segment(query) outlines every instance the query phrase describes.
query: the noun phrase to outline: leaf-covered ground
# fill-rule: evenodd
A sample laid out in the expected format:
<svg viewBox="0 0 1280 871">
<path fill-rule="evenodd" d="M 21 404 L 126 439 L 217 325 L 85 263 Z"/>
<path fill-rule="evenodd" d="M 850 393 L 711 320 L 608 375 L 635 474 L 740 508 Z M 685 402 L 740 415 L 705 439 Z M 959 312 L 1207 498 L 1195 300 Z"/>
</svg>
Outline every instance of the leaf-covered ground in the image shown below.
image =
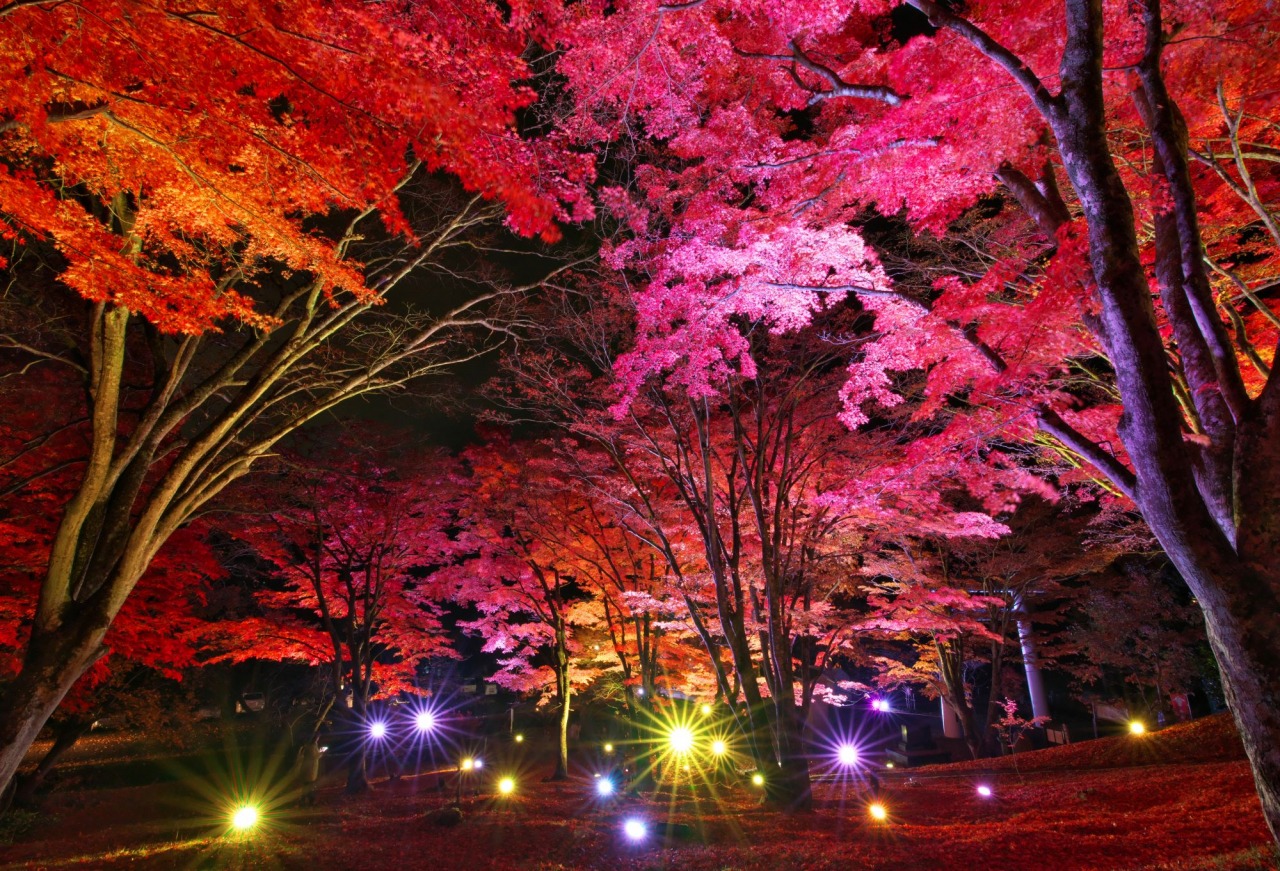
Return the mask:
<svg viewBox="0 0 1280 871">
<path fill-rule="evenodd" d="M 514 798 L 466 797 L 462 821 L 449 827 L 432 817 L 450 801 L 435 790 L 431 775 L 380 784 L 366 796 L 345 800 L 337 783 L 322 790 L 318 808 L 266 805 L 266 822 L 249 836 L 227 835 L 223 797 L 237 788 L 233 778 L 191 773 L 183 782 L 55 795 L 29 831 L 0 852 L 5 869 L 79 867 L 332 869 L 657 869 L 1172 869 L 1272 868 L 1277 866 L 1248 770 L 1228 721 L 1220 716 L 1138 738 L 1113 738 L 983 763 L 969 763 L 888 774 L 881 795 L 890 819 L 878 824 L 867 815 L 868 795 L 853 784 L 821 782 L 815 813 L 787 815 L 759 806 L 758 796 L 746 790 L 685 789 L 674 801 L 667 795 L 597 801 L 589 775 L 563 784 L 540 782 L 543 766 L 490 765 L 488 778 L 513 773 L 518 786 Z M 626 842 L 621 824 L 632 817 L 648 821 L 649 837 L 639 846 Z M 992 786 L 990 799 L 976 794 L 980 783 Z"/>
</svg>

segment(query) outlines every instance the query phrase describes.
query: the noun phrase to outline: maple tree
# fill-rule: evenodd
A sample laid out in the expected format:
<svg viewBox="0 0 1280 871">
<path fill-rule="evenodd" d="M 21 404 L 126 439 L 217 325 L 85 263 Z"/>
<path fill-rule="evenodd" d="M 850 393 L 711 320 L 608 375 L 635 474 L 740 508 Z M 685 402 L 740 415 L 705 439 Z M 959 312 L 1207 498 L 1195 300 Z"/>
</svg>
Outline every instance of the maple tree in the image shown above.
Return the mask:
<svg viewBox="0 0 1280 871">
<path fill-rule="evenodd" d="M 562 69 L 579 103 L 571 127 L 586 142 L 647 137 L 636 152 L 648 156 L 610 206 L 632 235 L 614 250 L 655 278 L 638 286 L 642 314 L 653 326 L 651 369 L 682 365 L 697 380 L 743 353 L 729 324 L 734 314 L 768 312 L 779 329 L 805 320 L 825 301 L 856 294 L 875 315 L 877 336 L 854 361 L 845 390 L 847 422 L 865 424 L 867 402 L 896 403 L 901 372 L 927 372 L 928 412 L 964 397 L 971 409 L 948 423 L 953 443 L 995 437 L 1047 442 L 1136 506 L 1198 600 L 1273 834 L 1280 831 L 1280 718 L 1270 700 L 1280 686 L 1275 571 L 1280 379 L 1273 364 L 1277 322 L 1270 299 L 1275 259 L 1274 80 L 1268 13 L 1259 4 L 1103 3 L 1098 0 L 1016 5 L 1003 0 L 954 7 L 927 0 L 842 7 L 823 3 L 627 3 L 602 16 L 585 9 L 561 28 Z M 1002 251 L 936 271 L 922 296 L 863 270 L 855 226 L 867 206 L 904 219 L 915 232 L 941 235 L 993 195 L 1005 197 Z M 694 331 L 704 340 L 686 346 L 667 339 Z M 762 243 L 782 246 L 764 257 Z"/>
<path fill-rule="evenodd" d="M 606 657 L 585 646 L 577 636 L 598 626 L 599 614 L 587 605 L 590 594 L 579 577 L 581 566 L 564 544 L 574 536 L 568 520 L 585 508 L 572 492 L 561 487 L 540 453 L 500 439 L 468 451 L 465 456 L 470 471 L 470 484 L 458 510 L 458 528 L 451 545 L 456 562 L 435 575 L 453 600 L 473 607 L 480 613 L 476 619 L 460 621 L 459 626 L 484 638 L 484 652 L 499 654 L 499 668 L 492 679 L 500 685 L 521 692 L 548 692 L 558 708 L 558 753 L 555 780 L 568 778 L 568 731 L 575 685 L 582 687 L 598 674 Z M 550 665 L 541 665 L 544 654 Z"/>
<path fill-rule="evenodd" d="M 591 165 L 552 140 L 520 137 L 514 116 L 536 96 L 516 83 L 527 74 L 521 54 L 537 17 L 478 0 L 449 6 L 230 2 L 210 11 L 148 0 L 98 0 L 74 5 L 17 1 L 0 6 L 0 226 L 7 244 L 5 263 L 30 298 L 70 290 L 59 326 L 37 342 L 5 340 L 16 370 L 29 372 L 33 362 L 56 364 L 82 385 L 84 448 L 78 483 L 61 508 L 21 671 L 7 686 L 0 722 L 0 783 L 5 785 L 58 701 L 101 651 L 106 632 L 165 540 L 290 431 L 350 396 L 395 387 L 483 350 L 492 325 L 486 310 L 505 290 L 489 282 L 442 308 L 378 308 L 390 292 L 435 263 L 451 289 L 465 263 L 444 262 L 452 252 L 473 252 L 479 227 L 504 222 L 519 233 L 555 236 L 554 220 L 588 214 L 581 187 Z M 423 210 L 401 207 L 415 190 L 438 191 Z M 452 182 L 473 193 L 437 195 Z"/>
<path fill-rule="evenodd" d="M 371 720 L 371 701 L 420 692 L 417 669 L 428 659 L 452 654 L 440 621 L 440 589 L 428 579 L 430 567 L 439 563 L 447 552 L 446 530 L 454 507 L 447 467 L 438 456 L 406 448 L 405 443 L 366 424 L 355 435 L 337 436 L 313 445 L 310 455 L 292 455 L 252 482 L 255 493 L 239 495 L 241 510 L 256 505 L 229 530 L 256 556 L 278 568 L 278 582 L 253 594 L 260 613 L 221 625 L 220 653 L 210 661 L 293 660 L 319 666 L 328 679 L 315 719 L 318 725 L 337 704 L 346 728 L 363 736 Z M 348 791 L 367 789 L 365 742 L 357 741 L 349 762 Z"/>
</svg>

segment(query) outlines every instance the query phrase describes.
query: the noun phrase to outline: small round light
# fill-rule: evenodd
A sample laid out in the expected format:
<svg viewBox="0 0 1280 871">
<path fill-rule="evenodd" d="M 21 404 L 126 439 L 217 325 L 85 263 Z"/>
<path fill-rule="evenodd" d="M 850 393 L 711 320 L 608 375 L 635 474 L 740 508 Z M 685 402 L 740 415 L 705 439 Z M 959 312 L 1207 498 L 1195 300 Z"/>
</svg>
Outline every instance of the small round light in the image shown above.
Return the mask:
<svg viewBox="0 0 1280 871">
<path fill-rule="evenodd" d="M 887 810 L 881 803 L 874 803 L 869 806 L 868 811 L 871 817 L 878 822 L 884 822 L 887 818 Z"/>
<path fill-rule="evenodd" d="M 1129 732 L 1134 735 L 1142 735 L 1146 733 L 1145 725 L 1140 721 L 1136 720 L 1129 723 Z"/>
<path fill-rule="evenodd" d="M 711 745 L 711 750 L 713 754 L 719 756 L 724 755 L 727 751 L 727 744 L 722 740 L 714 740 Z"/>
<path fill-rule="evenodd" d="M 612 754 L 614 751 L 614 745 L 611 743 L 606 743 L 603 747 L 604 752 L 607 754 Z"/>
<path fill-rule="evenodd" d="M 479 758 L 476 758 L 473 764 L 475 769 L 479 770 L 483 768 L 484 764 L 483 760 Z"/>
<path fill-rule="evenodd" d="M 644 696 L 644 689 L 641 687 L 637 687 L 635 691 L 635 695 L 640 696 Z"/>
<path fill-rule="evenodd" d="M 709 716 L 712 712 L 712 705 L 704 703 L 701 707 L 701 712 L 703 716 Z"/>
<path fill-rule="evenodd" d="M 385 737 L 387 732 L 387 727 L 385 723 L 381 721 L 374 721 L 369 727 L 369 733 L 372 738 L 379 740 Z"/>
<path fill-rule="evenodd" d="M 428 732 L 434 729 L 435 725 L 435 717 L 430 711 L 420 711 L 415 718 L 415 723 L 418 730 L 424 732 Z"/>
<path fill-rule="evenodd" d="M 511 795 L 515 790 L 515 783 L 512 777 L 502 777 L 498 783 L 498 790 L 501 795 Z"/>
<path fill-rule="evenodd" d="M 694 743 L 694 736 L 691 730 L 685 727 L 677 727 L 670 732 L 669 739 L 671 748 L 675 753 L 682 754 L 688 753 L 692 750 Z"/>
<path fill-rule="evenodd" d="M 472 771 L 476 766 L 476 761 L 469 757 L 461 760 L 460 768 L 464 771 Z"/>
<path fill-rule="evenodd" d="M 752 782 L 755 786 L 759 787 L 764 785 L 764 776 L 758 772 L 752 775 Z"/>
<path fill-rule="evenodd" d="M 840 765 L 848 767 L 858 764 L 859 758 L 858 749 L 853 745 L 847 743 L 840 745 L 837 751 L 837 758 Z"/>
<path fill-rule="evenodd" d="M 895 767 L 893 762 L 891 761 L 890 761 L 885 763 L 885 767 L 891 769 Z"/>
<path fill-rule="evenodd" d="M 636 818 L 632 818 L 625 821 L 623 827 L 624 833 L 629 840 L 636 842 L 643 840 L 647 834 L 647 826 L 644 821 Z"/>
<path fill-rule="evenodd" d="M 523 734 L 516 734 L 514 737 L 514 741 L 517 743 L 523 743 L 524 739 Z"/>
<path fill-rule="evenodd" d="M 596 784 L 596 791 L 601 796 L 609 796 L 613 794 L 614 790 L 614 786 L 611 779 L 601 777 Z"/>
<path fill-rule="evenodd" d="M 238 830 L 244 830 L 249 829 L 255 826 L 260 818 L 257 809 L 252 806 L 243 806 L 236 809 L 233 814 L 231 822 L 233 827 Z"/>
<path fill-rule="evenodd" d="M 976 790 L 979 796 L 984 798 L 991 797 L 993 794 L 991 787 L 985 784 L 982 784 L 977 786 Z"/>
</svg>

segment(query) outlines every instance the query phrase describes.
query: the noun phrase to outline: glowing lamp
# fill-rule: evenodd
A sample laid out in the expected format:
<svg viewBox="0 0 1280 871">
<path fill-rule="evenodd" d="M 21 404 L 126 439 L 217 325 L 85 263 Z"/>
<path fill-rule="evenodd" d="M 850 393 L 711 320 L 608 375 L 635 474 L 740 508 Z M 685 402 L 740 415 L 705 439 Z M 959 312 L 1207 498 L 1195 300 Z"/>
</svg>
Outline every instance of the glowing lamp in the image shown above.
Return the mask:
<svg viewBox="0 0 1280 871">
<path fill-rule="evenodd" d="M 599 796 L 606 797 L 612 795 L 614 791 L 614 786 L 612 780 L 608 778 L 598 778 L 596 785 L 596 790 Z"/>
<path fill-rule="evenodd" d="M 614 751 L 614 745 L 611 743 L 606 743 L 603 747 L 604 752 L 607 754 L 612 754 Z"/>
<path fill-rule="evenodd" d="M 722 740 L 714 740 L 711 745 L 711 750 L 713 754 L 719 756 L 724 755 L 727 751 L 726 743 Z"/>
<path fill-rule="evenodd" d="M 258 823 L 259 817 L 257 809 L 252 806 L 243 806 L 236 809 L 233 814 L 231 821 L 233 828 L 243 831 L 252 828 Z"/>
<path fill-rule="evenodd" d="M 638 842 L 643 840 L 647 834 L 647 826 L 644 821 L 636 818 L 632 818 L 624 821 L 623 830 L 625 835 L 631 842 Z"/>
<path fill-rule="evenodd" d="M 694 743 L 694 736 L 691 730 L 685 727 L 677 727 L 670 732 L 669 741 L 671 748 L 675 753 L 684 754 L 692 750 Z"/>
<path fill-rule="evenodd" d="M 484 764 L 482 759 L 476 758 L 473 763 L 474 768 L 478 770 L 483 768 Z"/>
<path fill-rule="evenodd" d="M 885 763 L 885 767 L 891 769 L 895 767 L 893 762 L 891 761 L 890 761 Z"/>
<path fill-rule="evenodd" d="M 976 790 L 979 796 L 986 798 L 992 796 L 993 792 L 990 786 L 984 784 L 977 786 Z"/>
<path fill-rule="evenodd" d="M 460 767 L 462 771 L 472 771 L 476 766 L 476 761 L 469 757 L 461 760 Z"/>
<path fill-rule="evenodd" d="M 857 748 L 851 744 L 846 743 L 840 745 L 837 751 L 837 758 L 840 765 L 848 767 L 858 764 L 859 756 Z"/>
<path fill-rule="evenodd" d="M 515 791 L 515 783 L 512 777 L 502 777 L 498 783 L 498 789 L 499 793 L 505 796 L 510 795 Z"/>
<path fill-rule="evenodd" d="M 869 806 L 868 811 L 871 817 L 878 822 L 884 822 L 887 818 L 887 811 L 883 804 L 878 803 L 874 803 Z"/>
<path fill-rule="evenodd" d="M 418 730 L 422 732 L 429 732 L 435 728 L 435 717 L 430 711 L 420 711 L 415 718 L 415 723 Z"/>
<path fill-rule="evenodd" d="M 703 716 L 709 716 L 712 712 L 712 706 L 709 704 L 703 704 L 701 707 L 701 712 Z"/>
<path fill-rule="evenodd" d="M 524 739 L 523 734 L 516 734 L 514 737 L 514 741 L 517 743 L 523 743 Z"/>
<path fill-rule="evenodd" d="M 752 782 L 755 786 L 759 787 L 764 785 L 764 776 L 758 772 L 752 775 Z"/>
<path fill-rule="evenodd" d="M 644 689 L 641 687 L 637 687 L 635 690 L 635 695 L 640 696 L 644 696 Z"/>
<path fill-rule="evenodd" d="M 1142 735 L 1146 733 L 1145 725 L 1140 721 L 1135 720 L 1130 722 L 1129 727 L 1129 732 L 1134 735 Z"/>
<path fill-rule="evenodd" d="M 887 700 L 882 698 L 877 698 L 872 701 L 872 707 L 874 711 L 885 712 L 889 711 L 889 704 Z"/>
<path fill-rule="evenodd" d="M 369 735 L 374 739 L 379 740 L 385 737 L 387 733 L 387 727 L 385 723 L 381 721 L 374 721 L 369 727 Z"/>
</svg>

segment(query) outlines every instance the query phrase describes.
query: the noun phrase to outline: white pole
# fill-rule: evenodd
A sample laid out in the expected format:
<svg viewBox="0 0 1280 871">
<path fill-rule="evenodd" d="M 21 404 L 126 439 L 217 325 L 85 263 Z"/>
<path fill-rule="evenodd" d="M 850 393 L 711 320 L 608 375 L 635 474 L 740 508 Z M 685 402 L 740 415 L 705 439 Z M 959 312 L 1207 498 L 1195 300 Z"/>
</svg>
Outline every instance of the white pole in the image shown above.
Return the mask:
<svg viewBox="0 0 1280 871">
<path fill-rule="evenodd" d="M 1039 664 L 1030 619 L 1024 607 L 1022 598 L 1020 594 L 1014 597 L 1015 618 L 1021 649 L 1028 691 L 1031 698 L 1033 717 L 1050 717 L 1050 712 L 1047 697 Z"/>
</svg>

